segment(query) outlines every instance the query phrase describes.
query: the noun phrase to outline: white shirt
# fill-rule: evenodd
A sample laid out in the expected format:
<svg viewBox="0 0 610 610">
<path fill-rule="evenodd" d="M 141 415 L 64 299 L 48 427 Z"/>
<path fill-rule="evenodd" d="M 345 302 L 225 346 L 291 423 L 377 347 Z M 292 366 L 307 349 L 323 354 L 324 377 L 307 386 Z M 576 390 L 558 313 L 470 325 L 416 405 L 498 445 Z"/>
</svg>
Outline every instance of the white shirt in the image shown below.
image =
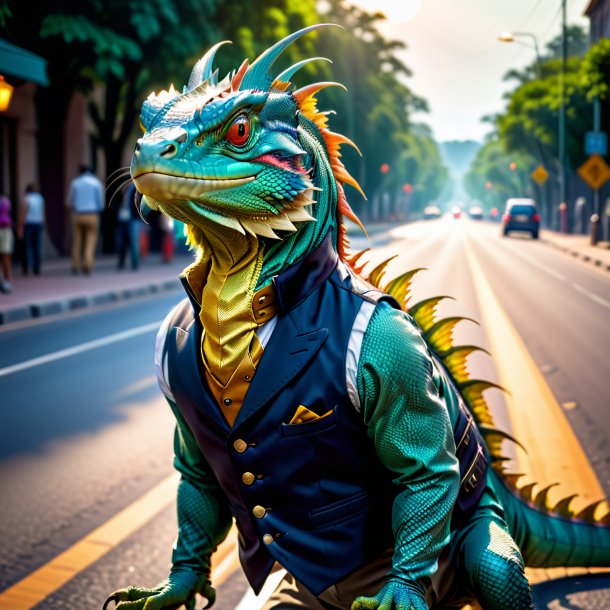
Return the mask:
<svg viewBox="0 0 610 610">
<path fill-rule="evenodd" d="M 44 224 L 44 199 L 41 194 L 35 192 L 25 193 L 26 213 L 24 222 L 27 224 Z"/>
<path fill-rule="evenodd" d="M 100 212 L 103 208 L 103 195 L 101 183 L 96 176 L 89 172 L 85 172 L 73 180 L 71 184 L 68 200 L 71 207 L 76 213 L 89 213 Z"/>
</svg>

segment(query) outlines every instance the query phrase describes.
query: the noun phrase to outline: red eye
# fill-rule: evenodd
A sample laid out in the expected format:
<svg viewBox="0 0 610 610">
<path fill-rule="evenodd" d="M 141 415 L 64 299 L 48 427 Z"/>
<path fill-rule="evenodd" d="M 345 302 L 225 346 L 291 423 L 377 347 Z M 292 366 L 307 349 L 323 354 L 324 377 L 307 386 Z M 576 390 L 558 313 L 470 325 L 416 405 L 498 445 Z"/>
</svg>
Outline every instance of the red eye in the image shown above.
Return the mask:
<svg viewBox="0 0 610 610">
<path fill-rule="evenodd" d="M 228 142 L 235 146 L 243 146 L 247 141 L 250 134 L 250 121 L 249 116 L 242 114 L 235 118 L 228 130 L 225 136 Z"/>
</svg>

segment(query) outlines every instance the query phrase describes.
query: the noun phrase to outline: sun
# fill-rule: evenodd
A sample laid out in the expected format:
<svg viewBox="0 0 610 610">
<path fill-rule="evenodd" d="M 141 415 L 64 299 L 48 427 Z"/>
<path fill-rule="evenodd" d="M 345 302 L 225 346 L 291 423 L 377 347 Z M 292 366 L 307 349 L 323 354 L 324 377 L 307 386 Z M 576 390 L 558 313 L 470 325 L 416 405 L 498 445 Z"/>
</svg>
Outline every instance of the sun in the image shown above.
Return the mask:
<svg viewBox="0 0 610 610">
<path fill-rule="evenodd" d="M 385 14 L 389 22 L 393 24 L 401 23 L 405 23 L 411 20 L 416 14 L 421 4 L 422 0 L 350 0 L 350 3 L 358 6 L 370 12 L 374 12 L 379 11 Z"/>
</svg>

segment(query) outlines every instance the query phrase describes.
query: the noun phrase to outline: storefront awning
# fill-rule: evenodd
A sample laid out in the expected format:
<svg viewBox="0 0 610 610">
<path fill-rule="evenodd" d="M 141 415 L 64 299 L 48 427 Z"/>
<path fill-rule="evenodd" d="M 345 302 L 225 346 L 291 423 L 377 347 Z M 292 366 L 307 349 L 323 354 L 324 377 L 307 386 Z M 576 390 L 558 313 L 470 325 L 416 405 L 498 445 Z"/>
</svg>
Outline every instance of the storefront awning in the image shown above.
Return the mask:
<svg viewBox="0 0 610 610">
<path fill-rule="evenodd" d="M 32 82 L 41 85 L 48 85 L 48 81 L 46 71 L 46 60 L 37 55 L 19 47 L 0 39 L 0 75 L 8 77 L 15 77 L 28 82 Z"/>
</svg>

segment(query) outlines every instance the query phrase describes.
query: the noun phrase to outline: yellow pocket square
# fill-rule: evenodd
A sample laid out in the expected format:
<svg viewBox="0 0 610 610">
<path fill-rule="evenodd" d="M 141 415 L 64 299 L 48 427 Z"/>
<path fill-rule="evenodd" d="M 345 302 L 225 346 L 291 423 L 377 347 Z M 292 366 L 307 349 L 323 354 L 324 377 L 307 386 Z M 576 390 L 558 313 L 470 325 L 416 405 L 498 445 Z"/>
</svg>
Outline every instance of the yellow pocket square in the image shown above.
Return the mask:
<svg viewBox="0 0 610 610">
<path fill-rule="evenodd" d="M 291 425 L 304 423 L 326 417 L 332 414 L 333 410 L 330 410 L 326 413 L 322 415 L 319 415 L 300 404 L 299 406 L 289 423 Z"/>
</svg>

